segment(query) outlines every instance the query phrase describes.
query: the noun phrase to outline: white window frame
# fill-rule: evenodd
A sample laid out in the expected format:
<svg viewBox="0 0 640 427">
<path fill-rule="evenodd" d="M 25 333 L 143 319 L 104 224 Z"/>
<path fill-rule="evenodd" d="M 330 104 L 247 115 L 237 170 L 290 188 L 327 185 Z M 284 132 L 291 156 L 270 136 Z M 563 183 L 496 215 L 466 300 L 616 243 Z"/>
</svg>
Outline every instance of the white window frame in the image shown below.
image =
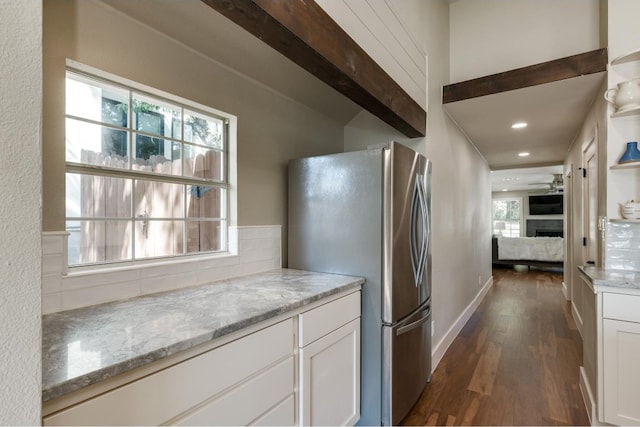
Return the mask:
<svg viewBox="0 0 640 427">
<path fill-rule="evenodd" d="M 496 220 L 494 219 L 495 211 L 494 206 L 494 202 L 499 200 L 514 201 L 518 201 L 520 205 L 519 231 L 519 237 L 523 237 L 524 225 L 524 201 L 523 197 L 519 196 L 513 196 L 506 195 L 497 197 L 496 196 L 492 197 L 492 205 L 491 226 L 492 234 L 494 230 L 494 223 Z"/>
<path fill-rule="evenodd" d="M 69 71 L 96 77 L 98 79 L 124 86 L 129 89 L 137 91 L 205 113 L 222 118 L 227 125 L 226 134 L 226 144 L 224 149 L 226 157 L 225 168 L 226 208 L 226 229 L 224 247 L 225 251 L 186 253 L 159 257 L 135 259 L 92 264 L 69 265 L 70 272 L 82 273 L 95 271 L 103 271 L 124 270 L 146 265 L 153 266 L 168 264 L 210 260 L 219 258 L 238 255 L 237 234 L 237 117 L 230 114 L 182 97 L 118 76 L 67 58 L 65 67 Z M 65 161 L 65 172 L 71 172 L 84 171 L 90 174 L 103 168 L 94 166 L 68 162 Z M 112 176 L 121 177 L 128 175 L 128 170 L 115 170 Z M 132 171 L 130 178 L 141 178 L 141 174 Z M 152 174 L 150 178 L 158 179 L 158 175 Z M 172 182 L 171 176 L 166 182 Z M 103 169 L 100 174 L 105 174 Z"/>
</svg>

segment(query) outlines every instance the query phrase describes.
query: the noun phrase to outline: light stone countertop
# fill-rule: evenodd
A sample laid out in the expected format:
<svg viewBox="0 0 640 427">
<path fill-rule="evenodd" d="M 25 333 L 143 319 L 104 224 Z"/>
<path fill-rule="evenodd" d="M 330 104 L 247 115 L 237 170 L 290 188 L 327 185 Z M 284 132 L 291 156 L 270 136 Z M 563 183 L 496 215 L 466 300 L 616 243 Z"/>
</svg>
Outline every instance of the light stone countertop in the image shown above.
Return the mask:
<svg viewBox="0 0 640 427">
<path fill-rule="evenodd" d="M 614 292 L 640 295 L 640 271 L 619 270 L 605 269 L 600 267 L 588 266 L 579 266 L 580 271 L 590 279 L 593 286 L 594 293 L 601 292 Z"/>
<path fill-rule="evenodd" d="M 47 401 L 133 369 L 207 342 L 344 291 L 359 289 L 364 282 L 361 278 L 288 269 L 280 269 L 269 272 L 214 282 L 209 284 L 45 315 L 42 322 L 43 384 L 42 401 Z"/>
</svg>

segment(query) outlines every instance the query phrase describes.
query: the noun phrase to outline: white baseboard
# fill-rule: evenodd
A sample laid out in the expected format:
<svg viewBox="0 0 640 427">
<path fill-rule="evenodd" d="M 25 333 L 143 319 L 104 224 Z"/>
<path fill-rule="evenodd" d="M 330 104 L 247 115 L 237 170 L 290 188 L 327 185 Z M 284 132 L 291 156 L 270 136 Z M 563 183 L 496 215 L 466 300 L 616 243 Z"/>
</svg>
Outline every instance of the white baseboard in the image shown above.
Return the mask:
<svg viewBox="0 0 640 427">
<path fill-rule="evenodd" d="M 580 389 L 586 409 L 589 420 L 591 426 L 612 426 L 612 424 L 606 423 L 599 421 L 597 414 L 597 401 L 593 392 L 585 371 L 584 367 L 580 366 Z"/>
<path fill-rule="evenodd" d="M 562 292 L 565 298 L 565 300 L 569 301 L 570 299 L 568 289 L 566 284 L 563 280 L 562 285 Z"/>
<path fill-rule="evenodd" d="M 456 320 L 443 337 L 434 347 L 432 351 L 432 372 L 433 372 L 441 360 L 447 350 L 482 301 L 493 284 L 493 277 L 491 276 L 483 286 L 476 296 Z"/>
<path fill-rule="evenodd" d="M 589 419 L 591 425 L 594 425 L 594 419 L 597 423 L 596 407 L 597 408 L 595 399 L 590 386 L 584 367 L 580 365 L 580 381 L 579 385 L 583 399 Z"/>
<path fill-rule="evenodd" d="M 571 301 L 571 313 L 574 320 L 577 328 L 582 338 L 583 334 L 582 332 L 583 326 L 583 321 L 574 303 L 574 301 Z"/>
</svg>

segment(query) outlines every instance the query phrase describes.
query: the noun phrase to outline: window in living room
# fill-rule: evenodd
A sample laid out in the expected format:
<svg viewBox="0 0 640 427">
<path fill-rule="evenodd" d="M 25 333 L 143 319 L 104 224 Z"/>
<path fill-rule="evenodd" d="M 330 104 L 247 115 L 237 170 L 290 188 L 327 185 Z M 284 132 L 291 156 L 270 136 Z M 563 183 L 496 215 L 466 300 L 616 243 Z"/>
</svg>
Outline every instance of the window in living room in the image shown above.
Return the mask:
<svg viewBox="0 0 640 427">
<path fill-rule="evenodd" d="M 501 198 L 499 199 L 493 199 L 493 203 L 492 228 L 494 236 L 507 237 L 520 237 L 521 222 L 522 216 L 522 198 Z"/>
<path fill-rule="evenodd" d="M 69 233 L 69 266 L 99 264 L 162 257 L 172 257 L 208 252 L 223 252 L 227 250 L 228 207 L 228 118 L 213 109 L 139 85 L 131 85 L 68 68 L 65 82 L 66 100 L 65 115 L 66 157 L 66 229 Z"/>
</svg>

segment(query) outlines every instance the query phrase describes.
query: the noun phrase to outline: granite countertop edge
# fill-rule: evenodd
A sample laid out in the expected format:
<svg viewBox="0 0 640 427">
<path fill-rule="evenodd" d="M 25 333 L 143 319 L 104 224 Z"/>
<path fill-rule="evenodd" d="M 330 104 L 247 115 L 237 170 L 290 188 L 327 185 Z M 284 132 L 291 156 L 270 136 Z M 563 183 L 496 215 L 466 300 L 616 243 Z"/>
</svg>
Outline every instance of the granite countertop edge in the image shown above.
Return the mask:
<svg viewBox="0 0 640 427">
<path fill-rule="evenodd" d="M 636 294 L 640 294 L 640 271 L 626 270 L 618 270 L 608 269 L 600 267 L 579 265 L 578 268 L 584 275 L 588 277 L 592 284 L 594 293 L 601 292 L 620 292 Z"/>
<path fill-rule="evenodd" d="M 112 364 L 51 385 L 43 385 L 42 394 L 43 403 L 107 379 L 154 362 L 225 336 L 273 318 L 296 310 L 300 308 L 336 294 L 359 289 L 365 281 L 361 278 L 327 273 L 317 273 L 295 270 L 279 269 L 283 272 L 290 271 L 304 273 L 310 273 L 318 277 L 318 275 L 327 277 L 334 276 L 341 279 L 353 279 L 334 287 L 279 306 L 270 310 L 229 323 L 196 336 L 191 337 L 137 356 L 131 359 Z M 273 272 L 266 272 L 248 276 L 244 276 L 239 279 L 244 279 L 261 276 Z M 175 291 L 169 291 L 161 294 L 169 295 Z M 217 283 L 211 283 L 203 286 L 215 285 Z M 235 279 L 219 281 L 228 282 Z M 154 295 L 146 295 L 145 299 Z M 181 293 L 184 289 L 176 290 Z"/>
</svg>

